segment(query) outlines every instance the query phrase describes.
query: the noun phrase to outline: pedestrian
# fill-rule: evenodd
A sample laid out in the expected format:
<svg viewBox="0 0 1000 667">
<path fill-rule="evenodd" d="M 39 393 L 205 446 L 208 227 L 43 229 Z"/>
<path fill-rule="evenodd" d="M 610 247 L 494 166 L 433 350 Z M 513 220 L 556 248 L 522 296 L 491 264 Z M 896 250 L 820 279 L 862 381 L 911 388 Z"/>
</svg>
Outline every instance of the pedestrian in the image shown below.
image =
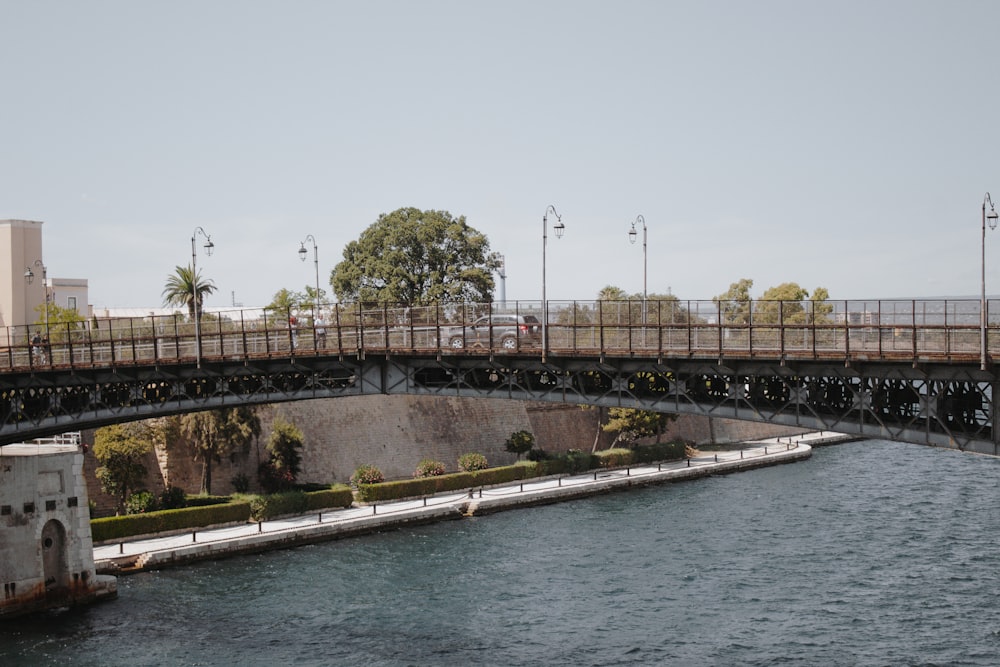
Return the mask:
<svg viewBox="0 0 1000 667">
<path fill-rule="evenodd" d="M 31 349 L 33 360 L 39 363 L 44 363 L 44 355 L 42 339 L 40 332 L 36 331 L 31 341 Z"/>
<path fill-rule="evenodd" d="M 294 315 L 290 315 L 289 320 L 289 325 L 291 341 L 291 348 L 294 350 L 297 346 L 297 319 Z"/>
<path fill-rule="evenodd" d="M 326 322 L 321 312 L 316 315 L 314 323 L 317 340 L 317 346 L 321 348 L 326 348 L 326 338 L 327 334 L 326 327 Z"/>
</svg>

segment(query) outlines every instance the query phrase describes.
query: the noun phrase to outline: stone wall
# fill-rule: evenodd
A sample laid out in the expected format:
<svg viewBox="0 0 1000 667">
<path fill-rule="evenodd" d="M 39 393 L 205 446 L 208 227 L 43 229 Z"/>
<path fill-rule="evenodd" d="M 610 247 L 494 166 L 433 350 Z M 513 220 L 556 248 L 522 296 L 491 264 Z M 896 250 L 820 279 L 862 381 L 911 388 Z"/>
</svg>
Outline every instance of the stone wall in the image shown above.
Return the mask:
<svg viewBox="0 0 1000 667">
<path fill-rule="evenodd" d="M 563 404 L 487 399 L 408 396 L 366 396 L 311 400 L 267 405 L 259 408 L 263 431 L 260 441 L 247 452 L 239 452 L 213 465 L 213 494 L 231 494 L 233 477 L 246 474 L 255 490 L 257 465 L 267 458 L 266 445 L 275 416 L 292 423 L 303 431 L 305 441 L 300 481 L 322 483 L 347 482 L 356 468 L 364 463 L 378 466 L 389 479 L 409 478 L 424 457 L 444 462 L 448 471 L 457 471 L 457 458 L 466 452 L 482 453 L 492 466 L 513 463 L 517 458 L 504 450 L 504 443 L 513 431 L 527 430 L 533 433 L 538 447 L 553 453 L 574 449 L 587 451 L 609 447 L 614 435 L 599 431 L 599 419 L 606 418 L 606 410 Z M 764 424 L 682 415 L 670 425 L 662 440 L 679 439 L 695 443 L 743 441 L 802 431 Z M 187 442 L 176 442 L 148 456 L 148 489 L 158 495 L 168 483 L 195 494 L 200 490 L 202 463 L 192 460 Z M 98 464 L 91 453 L 87 453 L 85 471 L 91 496 L 101 516 L 114 512 L 114 500 L 102 493 L 93 474 Z M 84 443 L 93 443 L 93 431 L 83 433 Z"/>
</svg>

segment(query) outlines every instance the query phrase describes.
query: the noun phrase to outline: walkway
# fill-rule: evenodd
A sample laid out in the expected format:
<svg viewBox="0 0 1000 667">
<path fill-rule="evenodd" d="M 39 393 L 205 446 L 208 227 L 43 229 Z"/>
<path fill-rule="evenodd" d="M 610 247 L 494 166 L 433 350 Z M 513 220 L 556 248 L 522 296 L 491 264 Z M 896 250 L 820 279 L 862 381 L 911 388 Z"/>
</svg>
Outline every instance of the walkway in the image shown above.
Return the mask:
<svg viewBox="0 0 1000 667">
<path fill-rule="evenodd" d="M 93 548 L 97 571 L 103 573 L 126 573 L 245 553 L 251 553 L 370 533 L 403 525 L 429 523 L 584 497 L 626 488 L 679 481 L 802 460 L 811 456 L 811 446 L 841 442 L 853 438 L 840 434 L 817 432 L 793 437 L 776 438 L 744 444 L 743 449 L 709 453 L 690 459 L 610 470 L 599 470 L 571 476 L 547 477 L 493 487 L 440 494 L 423 498 L 363 505 L 253 523 L 193 531 L 173 535 L 102 544 Z"/>
</svg>

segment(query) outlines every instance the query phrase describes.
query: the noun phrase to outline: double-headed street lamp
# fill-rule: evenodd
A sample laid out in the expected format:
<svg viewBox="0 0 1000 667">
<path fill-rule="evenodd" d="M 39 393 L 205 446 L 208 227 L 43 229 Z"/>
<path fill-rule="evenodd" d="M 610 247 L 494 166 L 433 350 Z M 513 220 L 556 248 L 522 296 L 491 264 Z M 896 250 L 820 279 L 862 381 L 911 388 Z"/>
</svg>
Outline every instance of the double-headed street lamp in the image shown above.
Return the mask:
<svg viewBox="0 0 1000 667">
<path fill-rule="evenodd" d="M 543 230 L 542 243 L 543 247 L 542 268 L 542 355 L 544 360 L 547 349 L 547 316 L 548 312 L 547 308 L 546 287 L 546 257 L 547 235 L 547 219 L 549 212 L 556 216 L 557 222 L 553 227 L 556 237 L 561 238 L 565 230 L 565 226 L 561 221 L 561 217 L 553 206 L 549 205 L 543 215 Z"/>
<path fill-rule="evenodd" d="M 198 288 L 198 275 L 196 265 L 196 238 L 199 233 L 205 238 L 204 248 L 207 256 L 211 256 L 214 246 L 214 244 L 209 236 L 200 225 L 194 231 L 191 238 L 192 260 L 192 292 L 195 326 L 196 350 L 196 360 L 197 368 L 201 368 L 201 354 L 200 321 L 201 312 Z"/>
<path fill-rule="evenodd" d="M 998 216 L 989 193 L 987 191 L 982 206 L 982 233 L 981 256 L 981 302 L 980 306 L 981 334 L 981 370 L 986 370 L 987 366 L 987 308 L 985 278 L 986 269 L 985 254 L 985 238 L 987 223 L 992 231 L 997 226 Z M 987 214 L 986 208 L 988 202 L 991 208 Z"/>
<path fill-rule="evenodd" d="M 315 271 L 315 287 L 316 291 L 315 298 L 315 305 L 318 312 L 320 304 L 319 275 L 318 260 L 318 247 L 315 239 L 310 233 L 304 241 L 300 242 L 300 248 L 297 252 L 301 261 L 305 262 L 308 252 L 305 246 L 305 241 L 311 241 L 313 248 Z"/>
</svg>

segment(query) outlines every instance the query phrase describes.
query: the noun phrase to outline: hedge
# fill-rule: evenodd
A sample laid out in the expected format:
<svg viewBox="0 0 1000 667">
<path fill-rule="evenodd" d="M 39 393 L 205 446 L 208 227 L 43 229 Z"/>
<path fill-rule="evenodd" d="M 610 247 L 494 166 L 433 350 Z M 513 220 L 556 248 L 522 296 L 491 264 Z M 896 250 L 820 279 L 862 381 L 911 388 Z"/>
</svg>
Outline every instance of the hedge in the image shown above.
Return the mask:
<svg viewBox="0 0 1000 667">
<path fill-rule="evenodd" d="M 248 521 L 250 517 L 250 504 L 245 502 L 235 502 L 221 505 L 155 511 L 147 513 L 94 519 L 90 521 L 93 542 L 97 542 L 119 539 L 132 536 L 201 527 L 216 524 Z"/>
</svg>

